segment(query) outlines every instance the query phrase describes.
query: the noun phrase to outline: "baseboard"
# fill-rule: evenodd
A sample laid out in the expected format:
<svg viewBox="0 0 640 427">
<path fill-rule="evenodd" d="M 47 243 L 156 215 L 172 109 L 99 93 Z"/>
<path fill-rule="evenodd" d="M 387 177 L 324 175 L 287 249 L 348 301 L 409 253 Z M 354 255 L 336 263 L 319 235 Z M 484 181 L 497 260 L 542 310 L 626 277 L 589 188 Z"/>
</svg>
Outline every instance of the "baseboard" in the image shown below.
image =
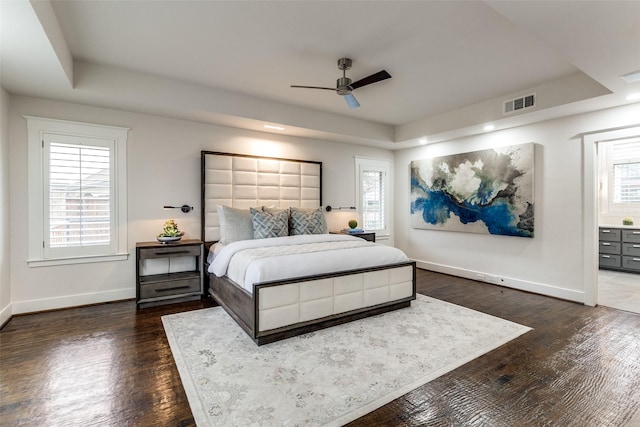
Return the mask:
<svg viewBox="0 0 640 427">
<path fill-rule="evenodd" d="M 60 297 L 39 299 L 35 300 L 19 301 L 14 301 L 12 304 L 13 315 L 18 314 L 29 313 L 57 309 L 115 301 L 135 298 L 135 288 L 91 293 L 71 295 Z"/>
<path fill-rule="evenodd" d="M 567 289 L 549 285 L 512 278 L 450 266 L 417 260 L 415 260 L 418 268 L 424 269 L 455 276 L 516 289 L 557 298 L 581 303 L 585 303 L 585 296 L 584 292 Z"/>
<path fill-rule="evenodd" d="M 0 312 L 0 329 L 10 320 L 13 314 L 13 311 L 12 304 L 8 304 L 7 306 L 3 308 Z"/>
</svg>

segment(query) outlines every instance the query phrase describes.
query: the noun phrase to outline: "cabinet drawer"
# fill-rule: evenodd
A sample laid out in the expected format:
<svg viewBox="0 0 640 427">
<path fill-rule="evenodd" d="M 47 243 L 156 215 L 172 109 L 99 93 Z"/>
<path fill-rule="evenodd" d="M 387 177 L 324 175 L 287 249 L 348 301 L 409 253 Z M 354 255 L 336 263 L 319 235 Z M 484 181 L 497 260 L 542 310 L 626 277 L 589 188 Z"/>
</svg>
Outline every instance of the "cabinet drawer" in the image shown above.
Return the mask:
<svg viewBox="0 0 640 427">
<path fill-rule="evenodd" d="M 191 293 L 200 293 L 200 278 L 198 277 L 177 280 L 173 280 L 144 284 L 140 284 L 140 299 L 145 299 L 179 295 Z"/>
<path fill-rule="evenodd" d="M 602 241 L 620 241 L 621 239 L 621 230 L 619 229 L 607 228 L 600 228 L 599 231 L 599 240 Z"/>
<path fill-rule="evenodd" d="M 356 234 L 356 236 L 361 238 L 367 241 L 374 242 L 375 242 L 375 233 L 363 233 L 359 234 Z"/>
<path fill-rule="evenodd" d="M 200 245 L 190 246 L 183 245 L 177 246 L 170 246 L 165 247 L 143 248 L 140 252 L 140 259 L 166 258 L 167 257 L 200 256 Z"/>
<path fill-rule="evenodd" d="M 638 257 L 624 256 L 622 258 L 622 267 L 626 269 L 640 272 L 640 256 Z"/>
<path fill-rule="evenodd" d="M 622 241 L 630 243 L 640 243 L 640 230 L 622 230 Z"/>
<path fill-rule="evenodd" d="M 610 254 L 619 255 L 621 252 L 621 243 L 617 242 L 613 242 L 601 241 L 599 243 L 599 253 L 602 254 Z"/>
<path fill-rule="evenodd" d="M 604 254 L 606 255 L 599 255 L 599 266 L 602 267 L 620 267 L 621 265 L 621 256 L 617 255 L 608 255 Z"/>
<path fill-rule="evenodd" d="M 622 246 L 622 254 L 627 256 L 640 257 L 640 243 L 635 244 L 633 243 L 623 243 Z"/>
</svg>

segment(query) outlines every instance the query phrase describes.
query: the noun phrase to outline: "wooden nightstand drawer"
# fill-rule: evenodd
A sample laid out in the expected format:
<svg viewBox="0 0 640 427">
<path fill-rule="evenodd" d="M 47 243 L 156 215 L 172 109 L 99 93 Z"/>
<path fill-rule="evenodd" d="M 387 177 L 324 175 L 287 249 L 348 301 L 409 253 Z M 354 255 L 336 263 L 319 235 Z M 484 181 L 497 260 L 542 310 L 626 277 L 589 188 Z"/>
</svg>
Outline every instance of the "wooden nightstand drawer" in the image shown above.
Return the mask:
<svg viewBox="0 0 640 427">
<path fill-rule="evenodd" d="M 187 256 L 200 256 L 201 247 L 199 245 L 179 245 L 181 246 L 173 245 L 169 245 L 161 247 L 147 248 L 140 253 L 140 259 L 148 259 Z"/>
<path fill-rule="evenodd" d="M 142 300 L 151 298 L 166 297 L 174 297 L 179 295 L 195 293 L 200 293 L 200 279 L 199 275 L 196 277 L 181 279 L 174 279 L 160 282 L 146 283 L 140 285 L 140 299 Z"/>
<path fill-rule="evenodd" d="M 376 235 L 375 232 L 365 232 L 367 231 L 359 233 L 339 232 L 331 232 L 331 234 L 342 234 L 349 235 L 363 239 L 368 241 L 375 242 Z"/>
<path fill-rule="evenodd" d="M 361 238 L 368 241 L 375 242 L 375 233 L 373 232 L 362 232 L 364 233 L 351 234 L 353 235 Z"/>
</svg>

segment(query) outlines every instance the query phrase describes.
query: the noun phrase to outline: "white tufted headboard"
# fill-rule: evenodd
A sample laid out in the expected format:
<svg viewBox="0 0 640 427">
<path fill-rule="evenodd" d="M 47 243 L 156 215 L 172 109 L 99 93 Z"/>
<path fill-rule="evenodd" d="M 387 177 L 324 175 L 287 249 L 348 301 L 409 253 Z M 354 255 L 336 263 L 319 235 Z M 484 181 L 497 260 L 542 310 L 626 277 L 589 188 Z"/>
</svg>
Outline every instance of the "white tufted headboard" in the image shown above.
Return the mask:
<svg viewBox="0 0 640 427">
<path fill-rule="evenodd" d="M 251 207 L 268 206 L 285 208 L 292 207 L 316 208 L 322 205 L 322 162 L 272 158 L 206 151 L 201 151 L 201 198 L 202 240 L 206 242 L 214 242 L 220 239 L 219 219 L 217 212 L 217 205 L 224 205 L 242 209 Z"/>
</svg>

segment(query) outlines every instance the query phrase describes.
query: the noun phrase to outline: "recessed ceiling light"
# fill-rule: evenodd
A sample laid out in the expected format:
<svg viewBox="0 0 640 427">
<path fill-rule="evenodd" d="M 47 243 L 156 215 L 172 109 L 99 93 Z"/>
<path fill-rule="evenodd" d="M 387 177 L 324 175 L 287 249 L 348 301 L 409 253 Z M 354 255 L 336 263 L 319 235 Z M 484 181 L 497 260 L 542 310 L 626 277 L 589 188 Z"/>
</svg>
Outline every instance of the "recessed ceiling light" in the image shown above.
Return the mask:
<svg viewBox="0 0 640 427">
<path fill-rule="evenodd" d="M 485 125 L 484 128 L 485 131 L 491 131 L 495 129 L 495 126 L 491 124 L 487 124 L 489 125 Z"/>
<path fill-rule="evenodd" d="M 636 100 L 640 100 L 640 93 L 633 93 L 626 96 L 626 100 L 631 101 Z"/>
<path fill-rule="evenodd" d="M 276 130 L 283 131 L 281 130 L 285 130 L 285 128 L 281 126 L 268 125 L 264 125 L 264 128 Z"/>
<path fill-rule="evenodd" d="M 625 82 L 629 83 L 633 83 L 640 82 L 640 70 L 629 73 L 620 76 Z"/>
</svg>

